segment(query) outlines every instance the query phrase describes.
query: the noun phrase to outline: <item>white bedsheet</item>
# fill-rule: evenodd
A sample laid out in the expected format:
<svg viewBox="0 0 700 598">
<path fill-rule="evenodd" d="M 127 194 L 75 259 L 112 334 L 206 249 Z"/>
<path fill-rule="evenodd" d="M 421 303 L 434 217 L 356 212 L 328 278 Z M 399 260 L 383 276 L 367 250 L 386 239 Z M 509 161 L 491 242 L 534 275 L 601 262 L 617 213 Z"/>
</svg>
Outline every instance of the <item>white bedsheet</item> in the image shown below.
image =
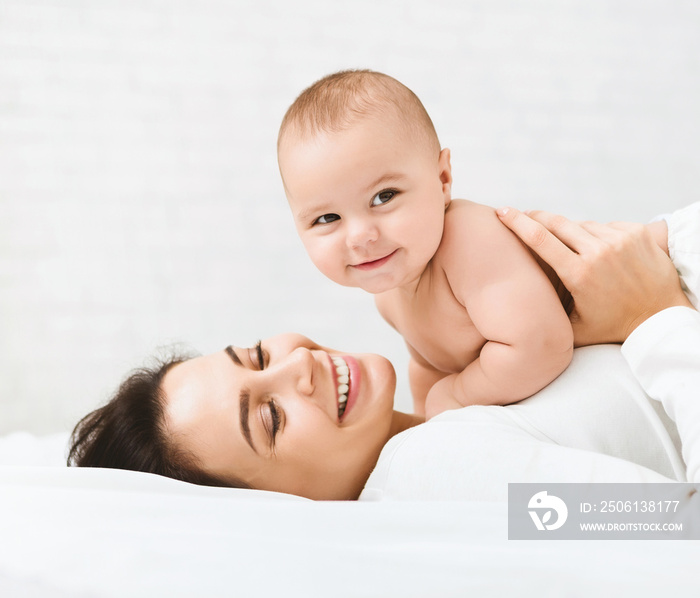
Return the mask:
<svg viewBox="0 0 700 598">
<path fill-rule="evenodd" d="M 419 503 L 314 502 L 294 497 L 256 491 L 199 487 L 151 475 L 134 472 L 42 466 L 35 461 L 32 465 L 0 466 L 0 596 L 59 598 L 65 596 L 121 597 L 316 596 L 438 597 L 465 596 L 561 596 L 618 595 L 631 596 L 697 596 L 700 542 L 686 541 L 609 542 L 508 542 L 506 504 L 473 502 Z M 60 448 L 57 438 L 35 440 Z M 0 452 L 7 454 L 7 438 L 0 440 Z M 32 437 L 25 437 L 23 445 L 26 457 Z M 42 449 L 35 447 L 30 452 L 41 455 Z"/>
<path fill-rule="evenodd" d="M 62 466 L 66 465 L 67 447 L 69 433 L 56 433 L 44 436 L 37 436 L 23 431 L 19 431 L 0 437 L 0 465 L 17 466 L 21 465 L 32 466 Z"/>
</svg>

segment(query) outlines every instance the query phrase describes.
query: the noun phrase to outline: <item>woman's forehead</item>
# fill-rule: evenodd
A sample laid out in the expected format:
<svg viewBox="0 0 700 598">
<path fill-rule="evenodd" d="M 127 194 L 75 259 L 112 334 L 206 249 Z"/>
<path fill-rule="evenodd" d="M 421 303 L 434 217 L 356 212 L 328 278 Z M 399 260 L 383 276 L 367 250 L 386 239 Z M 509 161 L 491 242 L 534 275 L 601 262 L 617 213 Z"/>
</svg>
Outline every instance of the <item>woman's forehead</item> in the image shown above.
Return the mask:
<svg viewBox="0 0 700 598">
<path fill-rule="evenodd" d="M 163 389 L 166 398 L 165 413 L 166 426 L 178 445 L 193 455 L 208 473 L 222 477 L 233 476 L 250 484 L 261 467 L 260 460 L 245 442 L 240 427 L 240 389 L 239 377 L 245 375 L 245 369 L 236 367 L 224 350 L 216 353 L 195 358 L 179 364 L 164 378 Z"/>
<path fill-rule="evenodd" d="M 236 379 L 234 366 L 224 351 L 215 353 L 190 359 L 174 366 L 164 377 L 162 387 L 165 400 L 165 413 L 170 425 L 193 423 L 205 416 L 221 408 L 225 393 L 235 385 Z"/>
</svg>

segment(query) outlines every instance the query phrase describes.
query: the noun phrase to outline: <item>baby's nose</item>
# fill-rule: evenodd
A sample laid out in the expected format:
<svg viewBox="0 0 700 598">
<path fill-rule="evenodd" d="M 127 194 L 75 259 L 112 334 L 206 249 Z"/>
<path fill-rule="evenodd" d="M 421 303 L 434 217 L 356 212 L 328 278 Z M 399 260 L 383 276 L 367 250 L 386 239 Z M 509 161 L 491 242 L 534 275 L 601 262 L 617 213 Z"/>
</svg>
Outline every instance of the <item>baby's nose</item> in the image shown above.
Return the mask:
<svg viewBox="0 0 700 598">
<path fill-rule="evenodd" d="M 377 240 L 378 236 L 378 231 L 375 225 L 369 221 L 361 220 L 353 223 L 349 228 L 347 239 L 348 246 L 351 248 L 361 247 Z"/>
</svg>

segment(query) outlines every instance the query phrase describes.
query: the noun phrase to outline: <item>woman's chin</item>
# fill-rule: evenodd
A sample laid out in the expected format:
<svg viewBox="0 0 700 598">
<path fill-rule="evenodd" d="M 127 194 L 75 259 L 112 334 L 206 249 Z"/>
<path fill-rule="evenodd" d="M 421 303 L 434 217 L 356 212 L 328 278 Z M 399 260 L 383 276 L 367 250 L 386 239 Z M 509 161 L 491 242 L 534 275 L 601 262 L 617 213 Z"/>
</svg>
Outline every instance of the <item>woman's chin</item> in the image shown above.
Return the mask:
<svg viewBox="0 0 700 598">
<path fill-rule="evenodd" d="M 394 367 L 388 359 L 380 355 L 374 354 L 371 366 L 371 386 L 372 394 L 379 403 L 388 405 L 391 410 L 393 410 L 394 398 L 396 387 L 396 373 Z"/>
</svg>

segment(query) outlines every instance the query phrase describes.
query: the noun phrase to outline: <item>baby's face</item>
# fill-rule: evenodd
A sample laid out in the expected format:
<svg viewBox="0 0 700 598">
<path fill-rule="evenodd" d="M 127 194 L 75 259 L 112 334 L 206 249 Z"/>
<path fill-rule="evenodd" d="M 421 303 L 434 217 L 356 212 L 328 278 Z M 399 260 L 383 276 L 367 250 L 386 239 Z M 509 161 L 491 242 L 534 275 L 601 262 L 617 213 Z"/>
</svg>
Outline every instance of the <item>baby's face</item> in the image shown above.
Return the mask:
<svg viewBox="0 0 700 598">
<path fill-rule="evenodd" d="M 415 284 L 438 248 L 443 233 L 444 213 L 450 199 L 451 175 L 448 149 L 438 155 L 415 141 L 399 123 L 367 117 L 345 131 L 321 134 L 300 140 L 290 133 L 282 142 L 279 153 L 280 168 L 298 232 L 309 256 L 320 271 L 333 281 L 345 286 L 360 287 L 372 294 Z"/>
</svg>

